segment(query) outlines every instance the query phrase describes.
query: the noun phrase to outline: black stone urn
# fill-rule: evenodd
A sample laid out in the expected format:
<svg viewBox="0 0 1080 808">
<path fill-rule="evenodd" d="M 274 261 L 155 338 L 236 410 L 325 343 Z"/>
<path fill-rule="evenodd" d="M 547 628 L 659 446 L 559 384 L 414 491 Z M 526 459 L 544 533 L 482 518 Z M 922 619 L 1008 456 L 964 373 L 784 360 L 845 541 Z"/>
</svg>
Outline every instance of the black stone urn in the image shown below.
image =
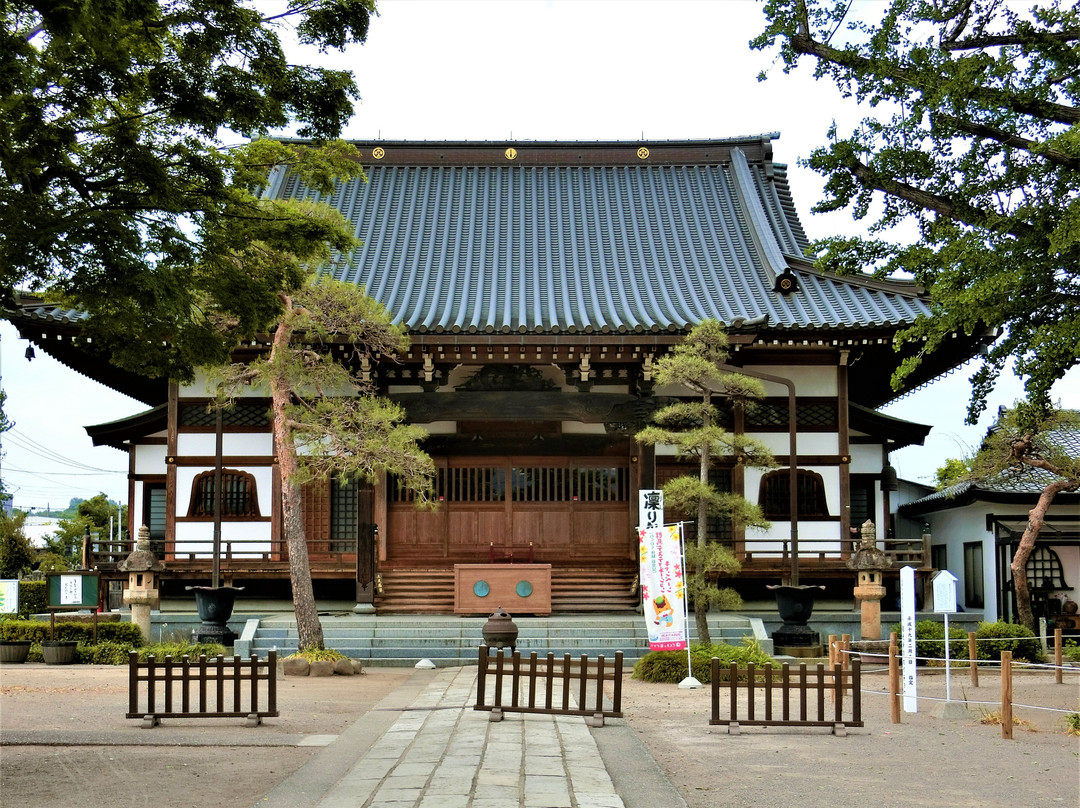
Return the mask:
<svg viewBox="0 0 1080 808">
<path fill-rule="evenodd" d="M 489 617 L 482 629 L 483 642 L 490 648 L 496 648 L 500 649 L 506 646 L 510 646 L 512 652 L 516 650 L 516 641 L 518 634 L 518 628 L 509 614 L 504 611 L 500 605 Z"/>
<path fill-rule="evenodd" d="M 766 587 L 773 592 L 783 625 L 771 634 L 775 646 L 816 646 L 820 644 L 820 635 L 807 626 L 808 621 L 812 614 L 816 595 L 825 588 L 822 586 L 780 584 Z"/>
<path fill-rule="evenodd" d="M 237 634 L 228 627 L 227 622 L 232 614 L 236 593 L 243 590 L 243 587 L 220 586 L 222 587 L 189 586 L 185 588 L 194 593 L 198 615 L 203 622 L 193 633 L 196 642 L 217 643 L 227 646 L 232 646 L 237 638 Z"/>
</svg>

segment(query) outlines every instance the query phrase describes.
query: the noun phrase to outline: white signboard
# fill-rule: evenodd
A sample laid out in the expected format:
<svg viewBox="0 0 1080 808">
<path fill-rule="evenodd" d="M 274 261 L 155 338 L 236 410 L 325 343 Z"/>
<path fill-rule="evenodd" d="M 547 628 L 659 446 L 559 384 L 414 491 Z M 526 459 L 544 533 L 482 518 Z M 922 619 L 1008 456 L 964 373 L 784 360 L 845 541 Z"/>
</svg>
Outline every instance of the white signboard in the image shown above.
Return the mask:
<svg viewBox="0 0 1080 808">
<path fill-rule="evenodd" d="M 644 489 L 639 492 L 639 514 L 638 529 L 645 530 L 658 529 L 663 527 L 663 491 L 656 489 Z"/>
<path fill-rule="evenodd" d="M 15 579 L 4 579 L 0 581 L 0 614 L 14 614 L 18 612 L 19 590 L 19 581 Z"/>
<path fill-rule="evenodd" d="M 79 575 L 60 575 L 60 585 L 59 602 L 61 606 L 67 605 L 76 606 L 81 605 L 83 599 L 82 594 L 83 576 Z"/>
<path fill-rule="evenodd" d="M 903 708 L 906 713 L 917 713 L 916 680 L 916 643 L 915 592 L 914 567 L 906 566 L 900 569 L 901 597 L 902 677 Z"/>
<path fill-rule="evenodd" d="M 947 570 L 941 570 L 933 576 L 932 585 L 934 604 L 934 611 L 940 613 L 956 613 L 957 609 L 956 594 L 956 587 L 957 577 Z"/>
</svg>

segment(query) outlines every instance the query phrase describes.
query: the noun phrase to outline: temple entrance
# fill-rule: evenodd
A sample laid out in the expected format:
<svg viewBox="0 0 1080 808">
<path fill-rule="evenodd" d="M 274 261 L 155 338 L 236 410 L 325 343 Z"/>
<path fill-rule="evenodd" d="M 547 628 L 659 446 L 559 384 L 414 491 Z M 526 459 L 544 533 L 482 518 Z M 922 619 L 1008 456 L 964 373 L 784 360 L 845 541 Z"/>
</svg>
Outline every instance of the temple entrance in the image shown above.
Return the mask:
<svg viewBox="0 0 1080 808">
<path fill-rule="evenodd" d="M 633 486 L 629 457 L 561 457 L 520 455 L 495 457 L 446 457 L 440 459 L 436 490 L 440 506 L 434 511 L 416 511 L 408 493 L 390 488 L 387 518 L 387 564 L 393 566 L 438 566 L 468 563 L 550 563 L 554 566 L 589 566 L 635 559 Z"/>
</svg>

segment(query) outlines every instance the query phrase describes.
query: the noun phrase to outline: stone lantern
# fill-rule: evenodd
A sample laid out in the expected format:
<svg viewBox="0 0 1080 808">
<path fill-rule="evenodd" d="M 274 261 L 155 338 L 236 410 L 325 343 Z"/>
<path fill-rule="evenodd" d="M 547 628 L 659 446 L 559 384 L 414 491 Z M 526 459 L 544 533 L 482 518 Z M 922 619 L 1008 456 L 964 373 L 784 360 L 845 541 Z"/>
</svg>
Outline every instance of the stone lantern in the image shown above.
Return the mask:
<svg viewBox="0 0 1080 808">
<path fill-rule="evenodd" d="M 857 584 L 853 591 L 855 597 L 860 601 L 861 617 L 861 640 L 881 640 L 881 613 L 880 602 L 886 592 L 883 582 L 883 571 L 892 566 L 893 562 L 877 545 L 875 528 L 872 522 L 868 520 L 861 526 L 861 540 L 859 548 L 847 562 L 847 566 L 857 572 Z"/>
<path fill-rule="evenodd" d="M 139 627 L 145 640 L 149 641 L 151 628 L 150 612 L 160 604 L 158 573 L 165 569 L 164 561 L 159 561 L 150 549 L 149 531 L 145 524 L 139 530 L 136 548 L 117 568 L 129 572 L 129 583 L 123 594 L 123 603 L 130 606 L 132 614 L 132 622 Z"/>
</svg>

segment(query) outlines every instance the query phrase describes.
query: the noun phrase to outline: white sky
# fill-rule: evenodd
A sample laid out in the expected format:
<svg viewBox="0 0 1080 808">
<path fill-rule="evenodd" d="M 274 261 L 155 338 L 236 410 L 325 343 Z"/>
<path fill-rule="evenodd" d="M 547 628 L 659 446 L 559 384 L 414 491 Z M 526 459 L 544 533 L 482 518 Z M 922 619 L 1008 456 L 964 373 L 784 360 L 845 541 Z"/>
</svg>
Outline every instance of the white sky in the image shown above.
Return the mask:
<svg viewBox="0 0 1080 808">
<path fill-rule="evenodd" d="M 414 140 L 610 140 L 718 138 L 781 132 L 773 147 L 775 160 L 788 163 L 792 189 L 803 224 L 811 238 L 864 231 L 846 212 L 812 216 L 809 209 L 821 196 L 822 178 L 795 165 L 821 143 L 832 120 L 844 131 L 865 114 L 827 82 L 814 82 L 810 62 L 791 75 L 784 75 L 773 55 L 751 51 L 746 43 L 764 27 L 764 17 L 756 0 L 666 0 L 662 3 L 627 0 L 473 0 L 381 0 L 366 45 L 323 57 L 312 48 L 301 57 L 353 70 L 363 96 L 346 137 Z M 94 449 L 82 427 L 128 416 L 146 408 L 65 368 L 40 351 L 30 364 L 23 357 L 27 344 L 6 321 L 0 325 L 0 373 L 15 431 L 3 437 L 2 474 L 18 508 L 65 505 L 72 496 L 88 498 L 101 491 L 126 502 L 126 455 L 108 447 Z M 945 458 L 961 455 L 977 444 L 991 418 L 974 427 L 963 426 L 972 368 L 966 368 L 884 409 L 890 415 L 935 426 L 925 447 L 910 447 L 891 456 L 902 478 L 926 482 Z M 1073 370 L 1054 391 L 1065 407 L 1080 408 L 1080 372 Z M 990 399 L 990 413 L 1022 396 L 1020 382 L 1009 378 Z M 261 7 L 285 6 L 281 0 L 267 0 Z M 768 82 L 755 81 L 761 70 L 769 71 Z M 865 14 L 876 6 L 860 1 Z"/>
</svg>

